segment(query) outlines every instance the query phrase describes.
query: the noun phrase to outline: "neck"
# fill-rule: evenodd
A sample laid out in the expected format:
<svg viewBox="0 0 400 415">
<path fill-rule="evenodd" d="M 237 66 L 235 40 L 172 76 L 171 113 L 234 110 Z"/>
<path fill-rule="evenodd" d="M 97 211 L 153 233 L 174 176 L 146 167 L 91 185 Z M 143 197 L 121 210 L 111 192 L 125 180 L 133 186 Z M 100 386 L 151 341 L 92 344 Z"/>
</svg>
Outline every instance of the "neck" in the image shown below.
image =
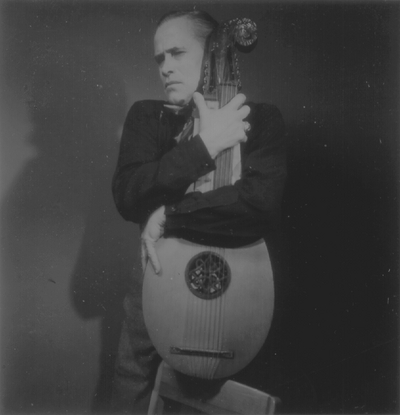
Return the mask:
<svg viewBox="0 0 400 415">
<path fill-rule="evenodd" d="M 171 104 L 164 104 L 164 107 L 171 111 L 177 115 L 185 115 L 190 116 L 192 112 L 193 106 L 193 102 L 192 100 L 188 103 L 183 105 Z"/>
</svg>

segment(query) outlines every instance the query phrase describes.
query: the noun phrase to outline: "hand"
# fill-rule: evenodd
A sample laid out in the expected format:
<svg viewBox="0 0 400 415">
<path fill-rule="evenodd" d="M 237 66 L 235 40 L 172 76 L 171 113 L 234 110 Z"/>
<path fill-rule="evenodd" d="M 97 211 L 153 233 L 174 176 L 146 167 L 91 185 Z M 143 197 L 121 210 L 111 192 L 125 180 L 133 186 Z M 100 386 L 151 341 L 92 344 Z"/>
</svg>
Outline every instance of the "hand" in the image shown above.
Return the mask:
<svg viewBox="0 0 400 415">
<path fill-rule="evenodd" d="M 199 112 L 200 122 L 199 134 L 203 141 L 212 158 L 215 158 L 221 151 L 234 146 L 239 143 L 247 140 L 245 129 L 247 125 L 242 121 L 250 114 L 250 109 L 247 105 L 243 105 L 246 99 L 245 95 L 241 94 L 237 94 L 227 105 L 217 110 L 208 109 L 203 96 L 196 91 L 193 95 L 194 102 L 197 107 Z"/>
<path fill-rule="evenodd" d="M 152 213 L 147 222 L 142 233 L 141 238 L 141 257 L 143 272 L 145 269 L 149 259 L 153 267 L 156 274 L 157 274 L 161 271 L 161 267 L 156 253 L 155 244 L 158 240 L 164 233 L 164 227 L 166 218 L 165 215 L 165 208 L 166 207 L 162 206 Z"/>
</svg>

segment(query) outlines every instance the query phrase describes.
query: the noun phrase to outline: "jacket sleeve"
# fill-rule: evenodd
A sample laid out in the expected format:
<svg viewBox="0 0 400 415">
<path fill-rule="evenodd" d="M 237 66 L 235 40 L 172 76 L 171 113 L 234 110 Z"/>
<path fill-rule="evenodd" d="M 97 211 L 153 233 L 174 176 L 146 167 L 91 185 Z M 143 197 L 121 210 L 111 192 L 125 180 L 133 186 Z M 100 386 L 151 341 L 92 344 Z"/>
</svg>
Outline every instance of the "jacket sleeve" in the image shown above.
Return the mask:
<svg viewBox="0 0 400 415">
<path fill-rule="evenodd" d="M 195 192 L 185 195 L 182 200 L 166 207 L 166 217 L 165 236 L 178 236 L 206 245 L 217 244 L 226 246 L 252 242 L 264 236 L 270 231 L 276 229 L 280 219 L 281 203 L 286 175 L 286 159 L 284 129 L 284 123 L 280 113 L 276 107 L 264 104 L 251 105 L 251 110 L 248 120 L 251 126 L 248 141 L 243 147 L 242 156 L 242 177 L 233 185 L 222 187 L 216 190 L 204 193 Z"/>
<path fill-rule="evenodd" d="M 189 185 L 203 175 L 215 169 L 215 165 L 200 137 L 195 137 L 188 142 L 182 142 L 177 145 L 173 137 L 173 131 L 161 127 L 162 109 L 162 104 L 155 101 L 139 101 L 133 105 L 128 113 L 123 129 L 117 166 L 113 179 L 112 188 L 114 200 L 118 210 L 124 219 L 138 223 L 143 223 L 152 212 L 162 205 L 168 205 L 177 202 L 182 199 Z"/>
<path fill-rule="evenodd" d="M 230 245 L 230 240 L 239 245 L 258 239 L 277 226 L 280 214 L 280 207 L 286 173 L 286 164 L 283 120 L 276 107 L 263 104 L 251 105 L 251 110 L 248 120 L 252 126 L 247 142 L 242 148 L 242 177 L 234 184 L 204 193 L 196 192 L 185 194 L 187 187 L 202 176 L 215 169 L 215 165 L 200 137 L 196 136 L 189 141 L 184 141 L 176 145 L 172 132 L 167 128 L 160 128 L 160 110 L 145 101 L 134 104 L 128 114 L 123 131 L 117 168 L 113 180 L 113 194 L 118 210 L 125 219 L 138 223 L 144 223 L 152 212 L 162 205 L 166 206 L 165 236 L 175 236 L 210 245 Z"/>
</svg>

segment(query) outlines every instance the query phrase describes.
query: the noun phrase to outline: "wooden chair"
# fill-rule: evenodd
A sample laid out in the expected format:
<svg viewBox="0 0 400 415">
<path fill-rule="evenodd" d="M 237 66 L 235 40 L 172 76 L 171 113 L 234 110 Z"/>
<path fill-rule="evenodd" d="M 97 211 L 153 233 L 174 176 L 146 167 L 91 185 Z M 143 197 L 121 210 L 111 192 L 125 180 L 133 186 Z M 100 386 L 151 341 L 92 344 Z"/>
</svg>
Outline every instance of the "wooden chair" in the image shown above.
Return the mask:
<svg viewBox="0 0 400 415">
<path fill-rule="evenodd" d="M 248 415 L 274 414 L 279 399 L 261 391 L 230 380 L 221 382 L 215 381 L 205 381 L 179 374 L 163 361 L 158 370 L 156 379 L 149 406 L 148 415 L 160 415 L 168 412 L 165 406 L 165 398 L 175 404 L 178 403 L 178 409 L 168 413 L 193 414 L 197 414 L 201 413 L 217 415 L 239 414 Z M 190 383 L 195 383 L 194 390 L 201 391 L 201 396 L 188 392 L 190 389 Z M 201 385 L 204 381 L 212 384 L 212 388 L 205 392 Z"/>
</svg>

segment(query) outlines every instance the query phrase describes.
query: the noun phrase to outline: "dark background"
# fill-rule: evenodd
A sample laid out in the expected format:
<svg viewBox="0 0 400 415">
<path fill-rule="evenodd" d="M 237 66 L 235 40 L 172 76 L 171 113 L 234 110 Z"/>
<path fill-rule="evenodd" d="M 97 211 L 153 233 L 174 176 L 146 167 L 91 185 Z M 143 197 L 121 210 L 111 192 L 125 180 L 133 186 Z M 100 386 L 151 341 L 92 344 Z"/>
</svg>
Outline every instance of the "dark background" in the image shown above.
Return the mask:
<svg viewBox="0 0 400 415">
<path fill-rule="evenodd" d="M 252 18 L 259 26 L 259 43 L 252 53 L 240 56 L 243 90 L 250 100 L 272 102 L 280 108 L 287 126 L 289 174 L 284 202 L 282 232 L 271 236 L 271 253 L 274 260 L 277 303 L 274 327 L 265 349 L 240 379 L 282 398 L 282 412 L 307 413 L 398 413 L 398 283 L 399 43 L 399 2 L 259 2 L 86 1 L 2 1 L 1 6 L 1 229 L 1 391 L 2 413 L 79 413 L 107 411 L 113 362 L 122 318 L 121 303 L 126 282 L 139 267 L 137 227 L 121 220 L 114 207 L 110 190 L 122 126 L 127 110 L 134 101 L 147 98 L 163 99 L 152 49 L 155 22 L 165 12 L 183 5 L 205 9 L 220 21 L 240 16 Z"/>
</svg>

